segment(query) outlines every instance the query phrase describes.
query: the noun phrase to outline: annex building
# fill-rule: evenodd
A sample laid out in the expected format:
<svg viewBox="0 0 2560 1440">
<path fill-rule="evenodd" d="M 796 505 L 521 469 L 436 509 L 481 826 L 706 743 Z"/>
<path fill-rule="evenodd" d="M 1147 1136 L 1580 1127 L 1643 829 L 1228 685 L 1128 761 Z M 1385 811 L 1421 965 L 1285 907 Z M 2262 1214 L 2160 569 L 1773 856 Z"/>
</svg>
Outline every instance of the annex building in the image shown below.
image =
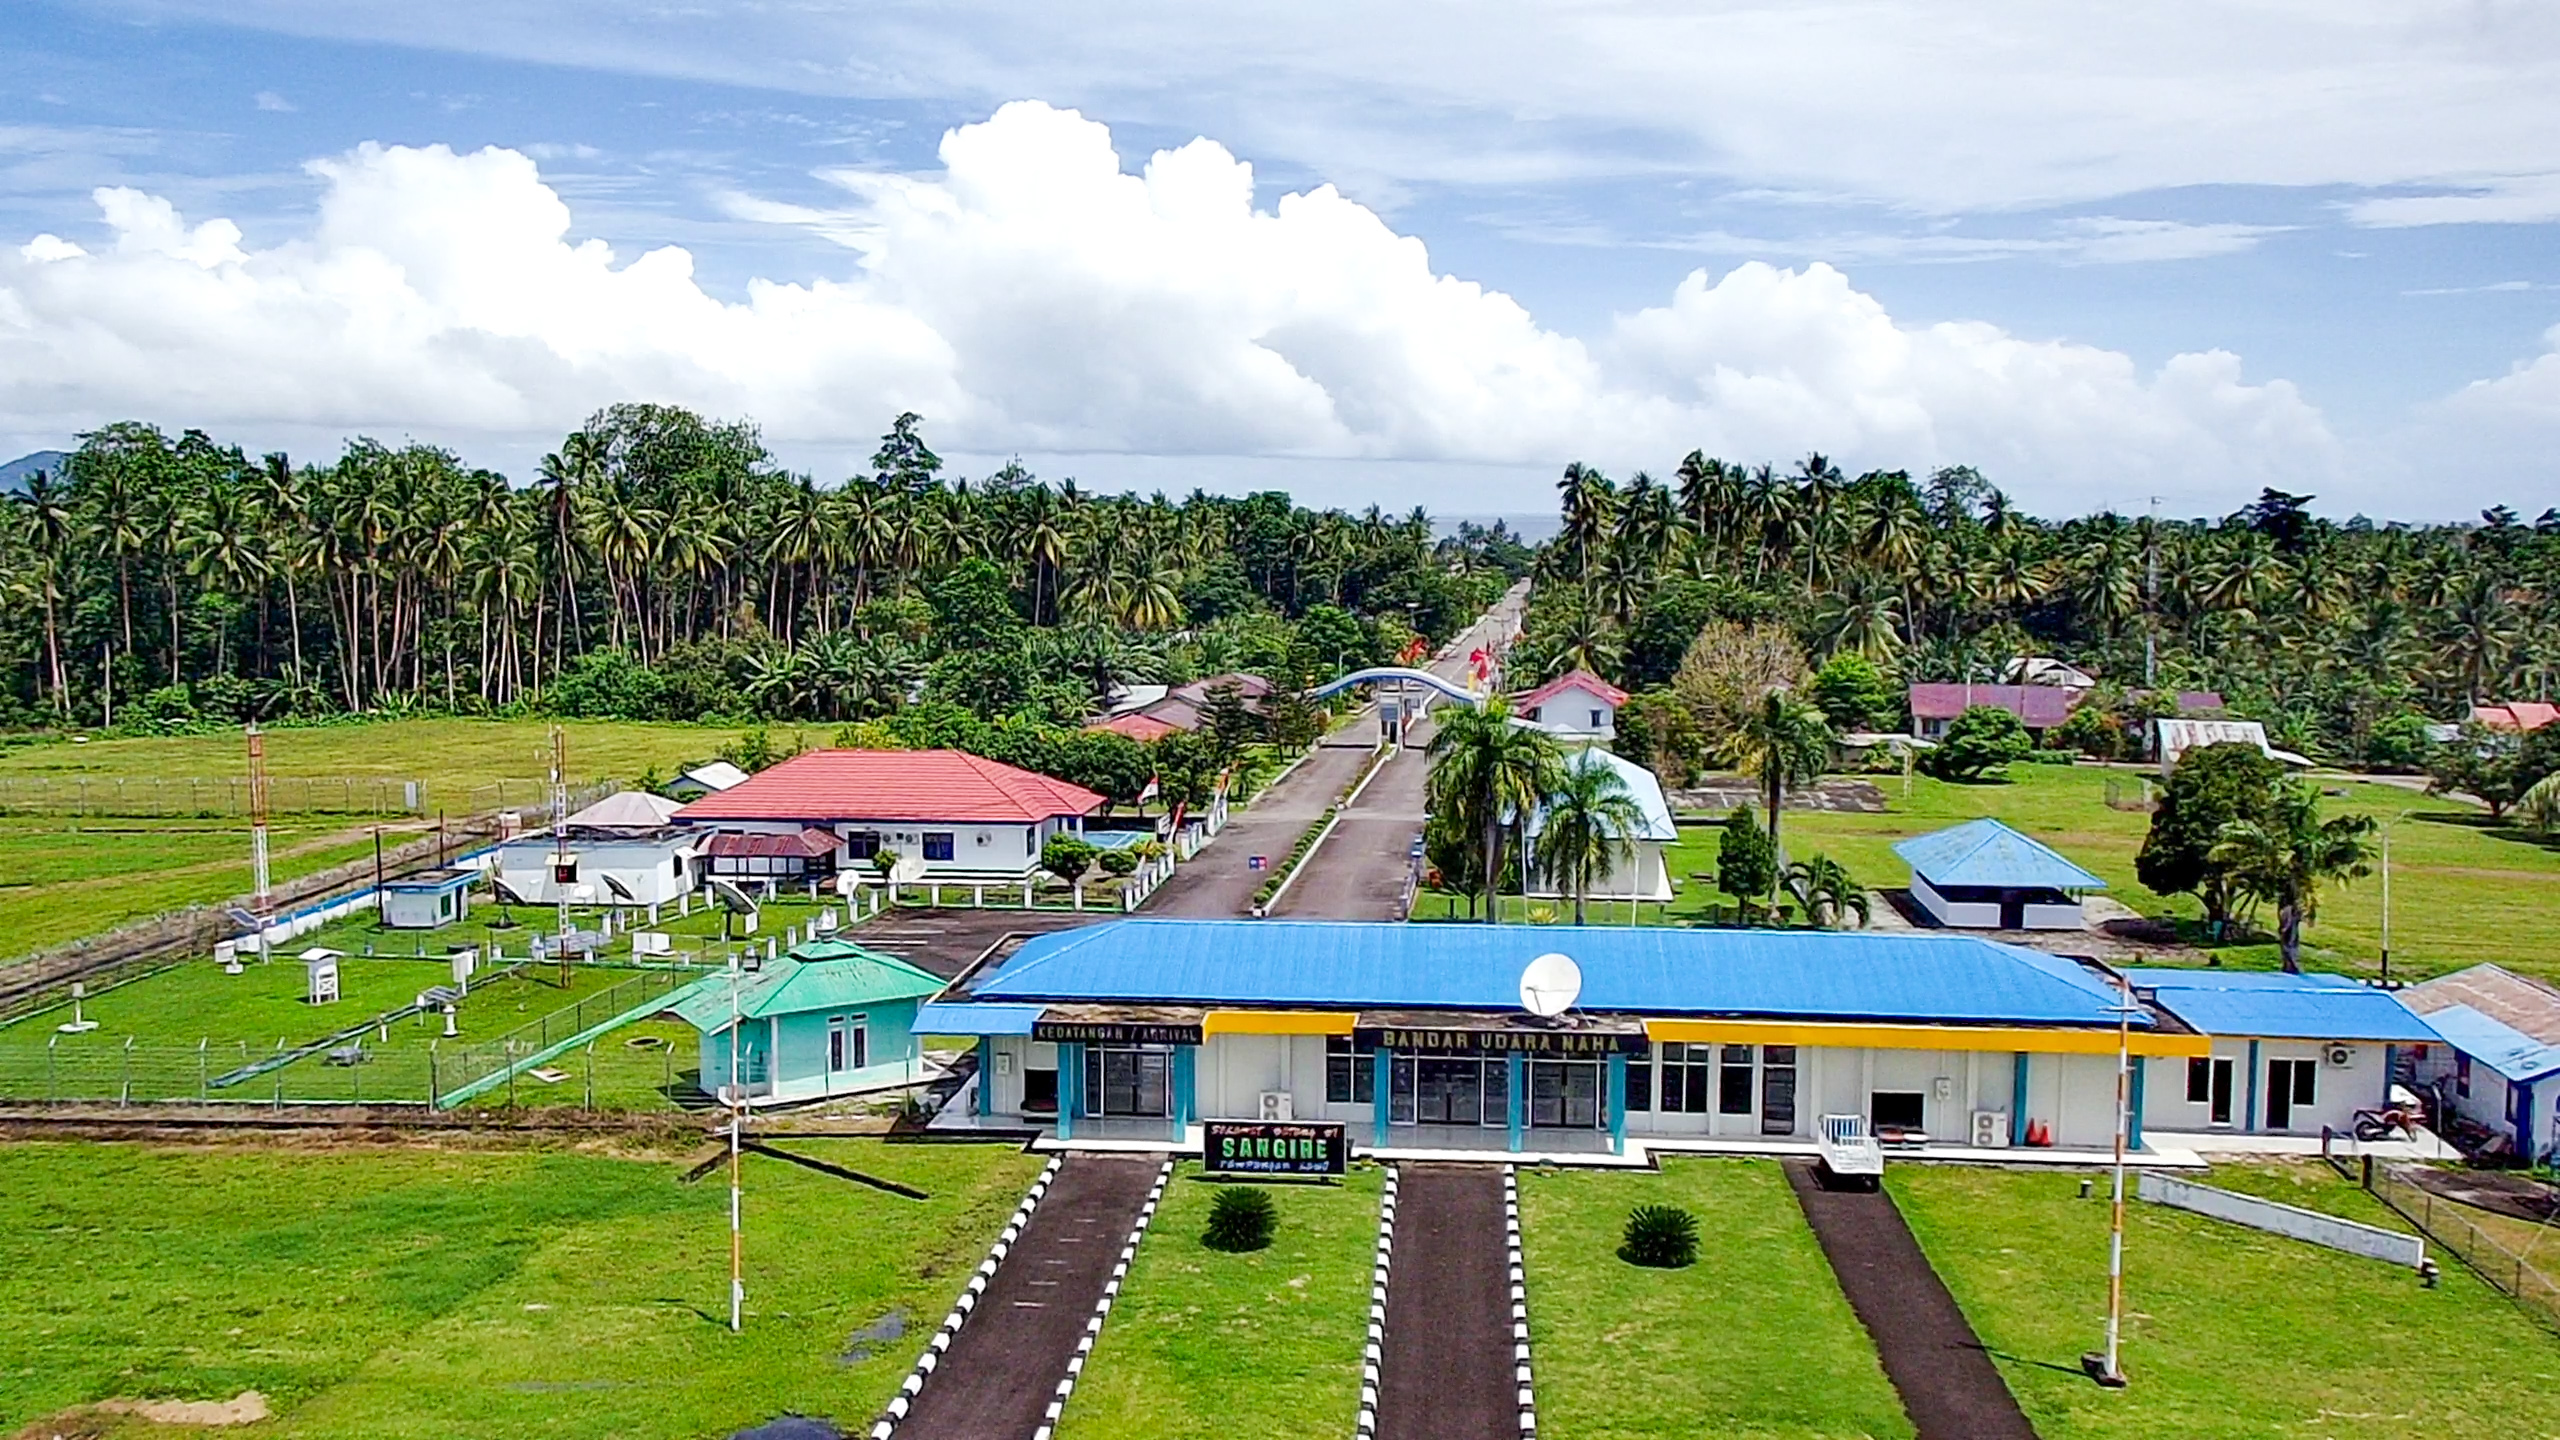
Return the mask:
<svg viewBox="0 0 2560 1440">
<path fill-rule="evenodd" d="M 2186 1069 L 2224 1049 L 2162 999 L 2140 998 L 2100 966 L 1962 935 L 1131 919 L 1033 938 L 1008 957 L 965 974 L 916 1016 L 920 1032 L 975 1039 L 980 1067 L 954 1125 L 1046 1129 L 1059 1138 L 1174 1139 L 1204 1119 L 1340 1120 L 1365 1148 L 1624 1152 L 1632 1139 L 1654 1148 L 1737 1148 L 1813 1137 L 1823 1114 L 1854 1114 L 1910 1143 L 1982 1150 L 2032 1144 L 2095 1152 L 2113 1144 L 2119 1015 L 2125 1016 L 2133 1055 Z M 1572 957 L 1584 978 L 1577 1005 L 1551 1021 L 1522 1009 L 1519 978 L 1530 959 L 1552 950 Z M 2183 1106 L 2149 1106 L 2136 1090 L 2135 1120 L 2183 1118 Z M 2372 995 L 2392 1009 L 2391 1034 L 2425 1032 L 2388 995 Z"/>
</svg>

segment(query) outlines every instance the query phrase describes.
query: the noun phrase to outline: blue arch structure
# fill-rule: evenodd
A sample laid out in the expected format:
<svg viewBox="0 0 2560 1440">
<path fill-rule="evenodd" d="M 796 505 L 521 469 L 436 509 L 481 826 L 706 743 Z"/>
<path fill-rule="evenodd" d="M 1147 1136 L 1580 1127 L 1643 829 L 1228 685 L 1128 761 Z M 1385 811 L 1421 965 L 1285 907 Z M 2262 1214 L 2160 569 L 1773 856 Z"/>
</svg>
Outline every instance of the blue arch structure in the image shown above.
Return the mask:
<svg viewBox="0 0 2560 1440">
<path fill-rule="evenodd" d="M 1404 667 L 1371 667 L 1343 675 L 1309 692 L 1310 698 L 1320 699 L 1356 685 L 1401 681 L 1423 685 L 1453 700 L 1471 705 L 1481 704 L 1482 696 L 1442 677 L 1424 670 Z"/>
</svg>

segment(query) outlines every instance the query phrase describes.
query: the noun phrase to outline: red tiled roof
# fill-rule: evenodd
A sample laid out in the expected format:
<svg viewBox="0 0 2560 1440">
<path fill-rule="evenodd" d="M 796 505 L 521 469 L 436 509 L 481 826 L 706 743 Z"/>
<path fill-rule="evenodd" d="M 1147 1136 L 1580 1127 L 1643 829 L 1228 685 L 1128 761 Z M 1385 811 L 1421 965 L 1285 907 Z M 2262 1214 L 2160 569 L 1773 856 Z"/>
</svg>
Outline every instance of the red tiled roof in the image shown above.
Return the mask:
<svg viewBox="0 0 2560 1440">
<path fill-rule="evenodd" d="M 1910 686 L 1910 708 L 1915 719 L 1953 719 L 1970 707 L 1981 706 L 2007 710 L 2032 729 L 2057 727 L 2068 715 L 2079 693 L 2059 687 L 1949 683 L 1921 683 Z"/>
<path fill-rule="evenodd" d="M 1088 725 L 1086 729 L 1115 732 L 1142 743 L 1150 742 L 1186 728 L 1141 710 Z"/>
<path fill-rule="evenodd" d="M 674 818 L 689 825 L 721 820 L 905 820 L 968 823 L 1034 823 L 1057 816 L 1086 814 L 1102 806 L 1105 797 L 1075 785 L 960 751 L 817 750 L 797 756 L 756 774 L 744 783 L 686 805 Z"/>
<path fill-rule="evenodd" d="M 2560 708 L 2546 702 L 2512 702 L 2502 705 L 2474 705 L 2471 718 L 2479 723 L 2495 728 L 2529 732 L 2543 727 L 2560 718 Z"/>
<path fill-rule="evenodd" d="M 705 853 L 717 858 L 784 857 L 816 858 L 831 854 L 838 846 L 838 838 L 829 831 L 811 828 L 792 834 L 724 832 L 711 836 L 704 847 Z"/>
<path fill-rule="evenodd" d="M 1226 672 L 1172 687 L 1169 693 L 1172 697 L 1204 706 L 1213 690 L 1233 687 L 1241 698 L 1249 703 L 1260 702 L 1273 693 L 1275 686 L 1264 677 L 1242 672 Z"/>
<path fill-rule="evenodd" d="M 1517 698 L 1514 704 L 1515 709 L 1525 711 L 1542 705 L 1568 689 L 1579 688 L 1606 701 L 1612 707 L 1623 706 L 1629 698 L 1627 693 L 1585 670 L 1576 669 Z"/>
</svg>

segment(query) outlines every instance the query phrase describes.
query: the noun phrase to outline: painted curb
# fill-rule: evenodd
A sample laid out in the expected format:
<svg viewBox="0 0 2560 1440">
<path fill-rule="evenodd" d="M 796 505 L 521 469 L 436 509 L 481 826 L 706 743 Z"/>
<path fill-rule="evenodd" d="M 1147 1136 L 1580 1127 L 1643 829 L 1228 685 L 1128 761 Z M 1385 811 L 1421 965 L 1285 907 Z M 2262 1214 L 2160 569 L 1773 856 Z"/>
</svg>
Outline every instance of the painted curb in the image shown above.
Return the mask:
<svg viewBox="0 0 2560 1440">
<path fill-rule="evenodd" d="M 1174 1170 L 1175 1157 L 1166 1156 L 1146 1200 L 1142 1206 L 1083 1334 L 1078 1338 L 1076 1350 L 1045 1411 L 1044 1421 L 1033 1431 L 1032 1440 L 1049 1440 L 1104 1324 Z"/>
<path fill-rule="evenodd" d="M 1504 1202 L 1510 1300 L 1520 1434 L 1526 1440 L 1534 1440 L 1537 1430 L 1521 1232 L 1515 1166 L 1507 1163 L 1503 1169 Z"/>
<path fill-rule="evenodd" d="M 900 1422 L 909 1414 L 917 1396 L 975 1307 L 992 1277 L 1020 1238 L 1063 1163 L 1064 1155 L 1053 1156 L 1026 1192 L 1024 1198 L 969 1281 L 906 1380 L 869 1432 L 870 1440 L 890 1440 Z"/>
<path fill-rule="evenodd" d="M 1382 1349 L 1390 1275 L 1400 1167 L 1386 1167 L 1381 1198 L 1379 1225 L 1374 1260 L 1372 1293 L 1366 1332 L 1359 1409 L 1355 1423 L 1354 1440 L 1372 1440 L 1376 1432 Z"/>
</svg>

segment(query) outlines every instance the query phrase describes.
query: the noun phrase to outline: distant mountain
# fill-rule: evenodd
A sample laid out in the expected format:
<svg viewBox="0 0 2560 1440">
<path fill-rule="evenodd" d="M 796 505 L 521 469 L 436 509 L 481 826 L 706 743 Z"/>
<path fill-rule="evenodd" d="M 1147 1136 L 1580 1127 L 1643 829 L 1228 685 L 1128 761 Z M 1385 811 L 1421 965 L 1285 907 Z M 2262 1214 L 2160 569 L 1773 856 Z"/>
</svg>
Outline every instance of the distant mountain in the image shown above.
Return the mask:
<svg viewBox="0 0 2560 1440">
<path fill-rule="evenodd" d="M 23 491 L 25 477 L 39 471 L 52 471 L 58 474 L 61 466 L 69 457 L 68 452 L 45 450 L 31 453 L 0 465 L 0 494 L 14 494 Z"/>
</svg>

